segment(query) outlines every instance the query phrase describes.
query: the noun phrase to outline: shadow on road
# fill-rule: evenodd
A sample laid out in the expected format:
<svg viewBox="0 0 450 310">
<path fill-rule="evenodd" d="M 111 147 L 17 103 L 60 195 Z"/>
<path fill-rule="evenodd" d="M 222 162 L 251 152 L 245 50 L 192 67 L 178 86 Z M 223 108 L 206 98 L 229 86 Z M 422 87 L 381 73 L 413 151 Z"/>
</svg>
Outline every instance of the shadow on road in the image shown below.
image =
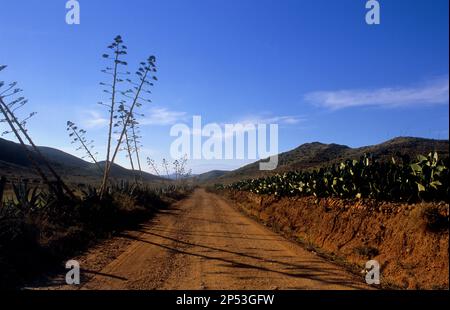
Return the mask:
<svg viewBox="0 0 450 310">
<path fill-rule="evenodd" d="M 277 260 L 269 259 L 245 253 L 228 250 L 200 244 L 196 244 L 178 239 L 147 231 L 142 231 L 142 233 L 169 241 L 172 245 L 163 244 L 124 234 L 121 236 L 123 237 L 153 245 L 177 254 L 183 254 L 210 260 L 222 262 L 222 266 L 229 268 L 244 269 L 251 269 L 278 274 L 291 277 L 307 279 L 329 284 L 343 285 L 349 288 L 361 288 L 361 286 L 356 285 L 355 281 L 345 280 L 331 268 L 321 268 L 305 266 L 309 263 L 317 265 L 317 261 L 305 261 L 303 265 L 293 264 Z M 225 253 L 234 255 L 233 259 L 197 253 L 183 249 L 178 245 L 188 246 L 190 248 L 203 248 L 219 254 Z M 282 266 L 279 270 L 262 266 L 267 263 L 272 264 L 276 264 Z M 259 261 L 259 263 L 252 263 L 244 262 L 243 259 L 253 259 Z"/>
</svg>

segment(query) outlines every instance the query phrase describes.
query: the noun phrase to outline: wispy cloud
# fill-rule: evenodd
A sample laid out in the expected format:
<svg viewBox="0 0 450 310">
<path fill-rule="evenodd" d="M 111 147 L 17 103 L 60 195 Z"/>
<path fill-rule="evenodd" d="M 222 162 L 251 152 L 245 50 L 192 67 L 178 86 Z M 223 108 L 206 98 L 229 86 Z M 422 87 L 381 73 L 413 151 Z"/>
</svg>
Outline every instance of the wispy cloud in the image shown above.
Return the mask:
<svg viewBox="0 0 450 310">
<path fill-rule="evenodd" d="M 106 126 L 108 123 L 108 119 L 106 118 L 98 112 L 94 111 L 90 110 L 92 111 L 85 111 L 86 115 L 87 116 L 83 117 L 82 125 L 87 128 L 98 128 Z"/>
<path fill-rule="evenodd" d="M 143 125 L 171 125 L 186 119 L 186 112 L 173 111 L 168 109 L 164 107 L 152 107 L 139 122 Z"/>
<path fill-rule="evenodd" d="M 141 125 L 171 125 L 181 121 L 185 120 L 187 115 L 185 112 L 172 111 L 167 108 L 163 107 L 152 107 L 151 109 L 147 110 L 143 118 L 142 117 L 139 121 Z M 85 116 L 83 118 L 82 125 L 87 128 L 99 128 L 107 126 L 109 120 L 105 116 L 98 112 L 93 110 L 89 110 L 84 112 Z"/>
<path fill-rule="evenodd" d="M 270 124 L 289 125 L 293 125 L 306 121 L 306 118 L 302 116 L 295 115 L 273 116 L 263 115 L 259 115 L 261 116 L 257 116 L 247 117 L 240 120 L 239 123 L 246 124 Z"/>
<path fill-rule="evenodd" d="M 402 87 L 391 87 L 375 89 L 355 89 L 331 91 L 319 91 L 306 94 L 304 99 L 308 102 L 317 106 L 324 107 L 332 110 L 336 110 L 345 108 L 367 106 L 390 107 L 419 106 L 423 105 L 444 104 L 449 102 L 449 77 L 445 76 L 428 81 L 414 86 Z"/>
<path fill-rule="evenodd" d="M 261 114 L 263 115 L 249 117 L 245 117 L 238 120 L 218 123 L 214 123 L 219 126 L 222 132 L 222 135 L 210 137 L 210 139 L 216 139 L 222 141 L 222 139 L 228 140 L 229 139 L 234 139 L 236 135 L 240 135 L 250 133 L 255 133 L 258 129 L 258 125 L 263 124 L 268 125 L 275 124 L 280 126 L 283 125 L 288 126 L 297 124 L 306 121 L 306 118 L 303 116 L 274 116 L 266 114 Z M 194 136 L 203 136 L 204 132 L 200 129 L 193 128 L 189 130 L 191 131 L 184 133 Z M 228 125 L 232 125 L 231 130 L 227 132 L 226 127 Z"/>
</svg>

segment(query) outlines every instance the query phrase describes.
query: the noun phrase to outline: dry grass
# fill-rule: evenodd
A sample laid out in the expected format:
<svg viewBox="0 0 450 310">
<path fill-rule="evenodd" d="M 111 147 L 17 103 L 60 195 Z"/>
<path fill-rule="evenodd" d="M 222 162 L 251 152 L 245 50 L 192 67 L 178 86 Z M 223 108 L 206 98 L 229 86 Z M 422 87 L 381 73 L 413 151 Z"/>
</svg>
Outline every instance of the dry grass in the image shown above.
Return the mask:
<svg viewBox="0 0 450 310">
<path fill-rule="evenodd" d="M 85 249 L 101 239 L 110 237 L 116 233 L 131 228 L 153 216 L 157 210 L 164 208 L 173 202 L 175 198 L 180 199 L 186 196 L 187 192 L 172 193 L 167 196 L 159 196 L 152 192 L 143 192 L 138 195 L 130 195 L 125 193 L 117 192 L 101 201 L 95 197 L 87 198 L 74 203 L 60 204 L 32 211 L 28 210 L 16 216 L 12 215 L 0 215 L 0 288 L 11 288 L 18 287 L 25 281 L 49 269 L 59 266 L 61 261 L 67 259 Z"/>
</svg>

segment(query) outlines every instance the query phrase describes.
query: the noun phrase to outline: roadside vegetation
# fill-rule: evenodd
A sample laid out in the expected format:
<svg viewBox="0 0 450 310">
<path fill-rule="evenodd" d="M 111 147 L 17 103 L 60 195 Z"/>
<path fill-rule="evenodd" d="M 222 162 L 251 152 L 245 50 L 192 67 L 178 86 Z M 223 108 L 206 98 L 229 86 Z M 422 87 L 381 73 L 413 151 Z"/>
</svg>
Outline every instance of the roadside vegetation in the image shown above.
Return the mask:
<svg viewBox="0 0 450 310">
<path fill-rule="evenodd" d="M 449 158 L 439 159 L 437 152 L 431 152 L 427 156 L 419 155 L 416 160 L 412 160 L 406 155 L 399 158 L 392 157 L 391 161 L 380 161 L 368 154 L 364 155 L 358 160 L 349 160 L 310 172 L 306 171 L 295 171 L 262 178 L 245 180 L 227 185 L 216 185 L 216 189 L 227 189 L 247 191 L 257 194 L 273 195 L 278 197 L 297 196 L 314 196 L 319 198 L 332 197 L 347 199 L 373 199 L 381 201 L 408 202 L 429 201 L 449 201 Z"/>
<path fill-rule="evenodd" d="M 47 269 L 53 269 L 58 266 L 60 261 L 68 259 L 80 251 L 90 246 L 101 238 L 107 238 L 123 230 L 132 228 L 141 222 L 148 219 L 159 210 L 184 197 L 187 192 L 174 187 L 162 188 L 150 188 L 126 182 L 122 182 L 108 187 L 102 198 L 98 189 L 88 186 L 77 193 L 77 199 L 70 199 L 62 200 L 47 191 L 32 187 L 25 181 L 12 184 L 14 194 L 4 200 L 0 210 L 0 287 L 13 287 Z"/>
<path fill-rule="evenodd" d="M 407 156 L 397 156 L 389 160 L 381 160 L 365 154 L 358 160 L 351 160 L 310 171 L 294 171 L 261 178 L 244 180 L 227 185 L 215 185 L 216 190 L 235 203 L 241 211 L 269 226 L 275 231 L 304 245 L 306 249 L 334 261 L 359 275 L 364 272 L 366 261 L 376 259 L 382 267 L 381 288 L 423 289 L 448 289 L 449 195 L 449 157 L 439 158 L 437 153 L 431 152 L 426 156 L 420 155 L 415 159 L 411 159 Z"/>
<path fill-rule="evenodd" d="M 161 179 L 158 186 L 148 184 L 144 181 L 140 157 L 141 139 L 138 118 L 143 116 L 139 109 L 152 101 L 148 97 L 151 93 L 150 89 L 156 80 L 156 58 L 152 55 L 139 64 L 134 74 L 126 70 L 127 63 L 124 59 L 127 54 L 127 48 L 120 36 L 116 36 L 108 48 L 108 52 L 101 56 L 110 63 L 102 71 L 109 80 L 100 83 L 107 98 L 98 103 L 106 107 L 109 122 L 107 132 L 105 161 L 100 162 L 92 140 L 87 138 L 87 132 L 71 121 L 67 121 L 67 132 L 77 151 L 84 152 L 83 158 L 93 163 L 101 179 L 101 184 L 81 183 L 77 186 L 69 185 L 56 171 L 49 160 L 40 152 L 26 126 L 28 122 L 36 113 L 25 110 L 27 99 L 21 95 L 22 91 L 15 82 L 8 84 L 0 80 L 0 122 L 5 123 L 10 128 L 1 135 L 12 135 L 20 144 L 27 155 L 32 168 L 40 180 L 31 182 L 18 176 L 15 180 L 8 180 L 0 175 L 0 287 L 17 287 L 26 279 L 48 268 L 52 268 L 64 259 L 87 247 L 100 238 L 106 237 L 146 220 L 158 210 L 184 197 L 192 189 L 188 183 Z M 116 180 L 111 177 L 111 170 L 120 152 L 125 154 L 133 171 L 134 180 L 128 181 Z M 179 161 L 174 162 L 175 172 L 180 173 Z M 8 67 L 0 64 L 0 72 Z M 183 172 L 186 165 L 184 161 Z"/>
</svg>

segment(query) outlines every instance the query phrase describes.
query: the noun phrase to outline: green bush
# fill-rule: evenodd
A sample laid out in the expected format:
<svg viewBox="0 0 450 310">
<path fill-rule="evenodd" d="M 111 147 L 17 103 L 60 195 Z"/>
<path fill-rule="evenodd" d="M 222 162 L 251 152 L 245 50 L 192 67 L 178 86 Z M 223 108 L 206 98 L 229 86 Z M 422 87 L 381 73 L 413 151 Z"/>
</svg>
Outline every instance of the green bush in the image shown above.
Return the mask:
<svg viewBox="0 0 450 310">
<path fill-rule="evenodd" d="M 227 186 L 217 185 L 218 189 L 224 188 L 236 190 L 249 191 L 253 193 L 280 196 L 304 196 L 313 195 L 317 197 L 362 198 L 368 198 L 385 201 L 411 202 L 416 201 L 449 201 L 449 158 L 439 159 L 437 153 L 431 153 L 427 156 L 419 156 L 415 162 L 411 162 L 408 156 L 385 162 L 374 159 L 370 154 L 362 156 L 359 160 L 350 160 L 311 172 L 302 172 L 295 171 L 257 179 L 244 180 Z"/>
</svg>

